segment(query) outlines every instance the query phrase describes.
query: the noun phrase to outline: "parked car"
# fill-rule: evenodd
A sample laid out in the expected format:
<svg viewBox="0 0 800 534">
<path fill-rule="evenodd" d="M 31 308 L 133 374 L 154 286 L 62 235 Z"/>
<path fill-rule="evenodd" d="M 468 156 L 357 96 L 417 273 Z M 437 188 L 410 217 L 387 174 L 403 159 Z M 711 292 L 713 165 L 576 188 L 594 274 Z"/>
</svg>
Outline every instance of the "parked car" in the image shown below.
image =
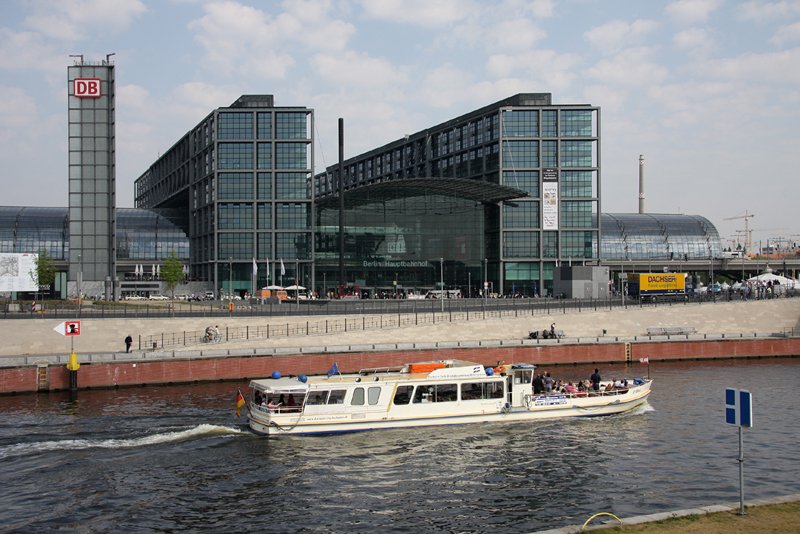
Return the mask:
<svg viewBox="0 0 800 534">
<path fill-rule="evenodd" d="M 169 297 L 159 294 L 154 294 L 149 296 L 149 300 L 169 300 Z"/>
</svg>

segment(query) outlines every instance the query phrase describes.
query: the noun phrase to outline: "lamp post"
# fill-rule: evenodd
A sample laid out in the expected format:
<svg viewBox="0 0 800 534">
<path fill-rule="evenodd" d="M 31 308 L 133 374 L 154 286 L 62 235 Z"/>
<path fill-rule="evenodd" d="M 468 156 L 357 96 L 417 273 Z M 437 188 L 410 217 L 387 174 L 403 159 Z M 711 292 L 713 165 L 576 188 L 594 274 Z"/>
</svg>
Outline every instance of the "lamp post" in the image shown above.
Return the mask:
<svg viewBox="0 0 800 534">
<path fill-rule="evenodd" d="M 486 258 L 485 257 L 483 261 L 484 265 L 483 288 L 483 297 L 487 299 L 488 283 L 488 259 Z"/>
<path fill-rule="evenodd" d="M 79 270 L 77 276 L 77 291 L 79 310 L 82 302 L 82 258 L 81 254 L 78 254 Z"/>
<path fill-rule="evenodd" d="M 468 293 L 467 298 L 471 298 L 471 272 L 468 271 Z"/>
<path fill-rule="evenodd" d="M 229 281 L 228 294 L 229 300 L 231 303 L 233 299 L 232 288 L 232 257 L 229 257 Z"/>
<path fill-rule="evenodd" d="M 441 310 L 443 314 L 444 312 L 444 299 L 445 295 L 443 279 L 443 258 L 440 258 L 440 276 L 441 298 Z"/>
</svg>

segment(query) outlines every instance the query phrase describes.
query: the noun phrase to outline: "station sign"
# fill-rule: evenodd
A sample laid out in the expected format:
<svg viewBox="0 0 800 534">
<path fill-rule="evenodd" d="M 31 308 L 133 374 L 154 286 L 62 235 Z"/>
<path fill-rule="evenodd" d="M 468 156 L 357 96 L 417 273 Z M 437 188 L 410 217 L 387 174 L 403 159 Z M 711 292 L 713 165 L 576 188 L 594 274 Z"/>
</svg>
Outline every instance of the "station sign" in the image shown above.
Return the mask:
<svg viewBox="0 0 800 534">
<path fill-rule="evenodd" d="M 77 78 L 73 80 L 73 95 L 78 98 L 99 98 L 101 95 L 101 80 L 98 78 Z"/>
</svg>

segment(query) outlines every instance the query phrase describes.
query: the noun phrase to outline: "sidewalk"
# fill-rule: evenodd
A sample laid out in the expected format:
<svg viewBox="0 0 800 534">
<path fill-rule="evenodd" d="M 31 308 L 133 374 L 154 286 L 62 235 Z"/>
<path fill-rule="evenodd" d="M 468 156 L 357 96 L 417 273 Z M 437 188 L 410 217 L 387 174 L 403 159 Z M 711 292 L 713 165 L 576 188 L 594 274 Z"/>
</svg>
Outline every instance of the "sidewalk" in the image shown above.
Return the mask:
<svg viewBox="0 0 800 534">
<path fill-rule="evenodd" d="M 274 347 L 296 348 L 325 346 L 423 342 L 510 340 L 527 338 L 529 331 L 547 329 L 555 321 L 557 330 L 563 330 L 567 338 L 604 338 L 647 336 L 647 329 L 654 327 L 693 327 L 699 335 L 766 335 L 791 331 L 800 332 L 800 298 L 757 301 L 741 301 L 650 307 L 631 306 L 622 309 L 542 314 L 512 317 L 462 320 L 451 322 L 441 319 L 435 324 L 361 330 L 357 322 L 365 320 L 363 316 L 358 316 L 353 330 L 323 334 L 285 336 L 226 342 L 214 345 L 214 349 L 229 350 Z M 78 354 L 124 352 L 124 337 L 131 334 L 136 350 L 140 337 L 168 335 L 202 331 L 209 319 L 188 318 L 156 319 L 86 319 L 81 322 L 81 336 L 67 339 L 52 330 L 61 320 L 44 318 L 0 320 L 0 328 L 5 334 L 0 350 L 0 356 L 68 354 L 72 343 Z M 292 330 L 304 332 L 304 325 L 326 321 L 326 316 L 305 317 L 252 317 L 213 319 L 224 334 L 226 328 L 262 327 L 285 328 L 290 323 Z M 205 343 L 167 349 L 173 351 L 194 351 L 212 348 Z M 341 321 L 344 316 L 329 316 L 329 321 Z"/>
</svg>

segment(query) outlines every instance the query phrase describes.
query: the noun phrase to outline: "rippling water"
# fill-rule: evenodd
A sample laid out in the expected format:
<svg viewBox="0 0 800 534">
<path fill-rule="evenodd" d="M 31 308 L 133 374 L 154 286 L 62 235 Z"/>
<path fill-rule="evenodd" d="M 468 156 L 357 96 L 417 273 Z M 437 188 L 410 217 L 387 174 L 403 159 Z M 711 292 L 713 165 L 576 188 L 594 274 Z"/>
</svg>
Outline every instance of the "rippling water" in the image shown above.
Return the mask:
<svg viewBox="0 0 800 534">
<path fill-rule="evenodd" d="M 259 438 L 242 429 L 232 414 L 236 383 L 80 392 L 77 402 L 61 394 L 0 397 L 0 531 L 175 531 L 360 532 L 373 531 L 524 532 L 582 523 L 591 515 L 604 510 L 622 517 L 738 500 L 737 428 L 724 424 L 724 387 L 747 388 L 754 394 L 754 428 L 745 431 L 745 498 L 750 499 L 800 492 L 797 413 L 800 358 L 735 362 L 654 364 L 649 371 L 656 380 L 649 405 L 634 413 L 605 418 L 396 430 L 317 437 Z M 645 375 L 646 367 L 603 366 L 603 377 Z M 551 369 L 558 378 L 587 378 L 591 371 L 586 365 Z"/>
</svg>

